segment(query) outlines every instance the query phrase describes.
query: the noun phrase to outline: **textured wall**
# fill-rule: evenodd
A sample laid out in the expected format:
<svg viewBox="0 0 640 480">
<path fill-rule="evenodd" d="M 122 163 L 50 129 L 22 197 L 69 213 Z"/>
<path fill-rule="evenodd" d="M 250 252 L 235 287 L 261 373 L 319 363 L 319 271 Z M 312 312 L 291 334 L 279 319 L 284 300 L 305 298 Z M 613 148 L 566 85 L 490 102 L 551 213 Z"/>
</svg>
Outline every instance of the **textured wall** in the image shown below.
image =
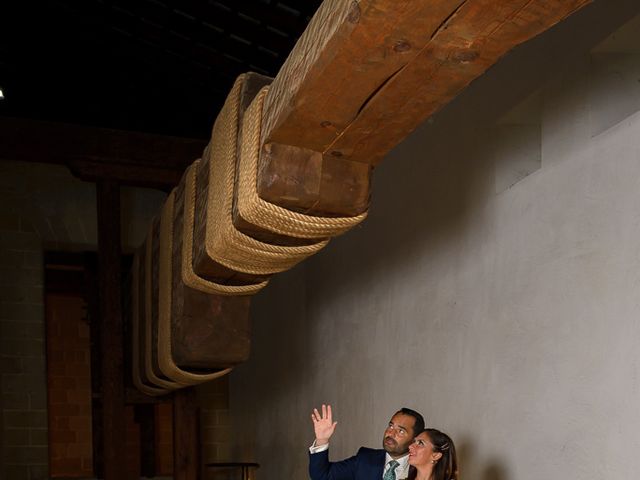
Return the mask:
<svg viewBox="0 0 640 480">
<path fill-rule="evenodd" d="M 54 294 L 47 294 L 45 302 L 48 392 L 49 462 L 51 476 L 62 477 L 90 477 L 93 471 L 91 365 L 89 324 L 86 315 L 86 304 L 82 298 L 74 296 Z"/>
<path fill-rule="evenodd" d="M 96 224 L 95 189 L 93 185 L 76 179 L 62 166 L 23 163 L 2 160 L 0 164 L 0 411 L 0 479 L 21 480 L 40 480 L 48 477 L 48 452 L 47 407 L 44 335 L 43 264 L 42 255 L 43 249 L 60 250 L 96 250 Z M 130 249 L 142 243 L 149 220 L 159 209 L 165 196 L 161 191 L 124 188 L 122 194 L 123 224 L 122 228 L 124 249 Z"/>
<path fill-rule="evenodd" d="M 306 479 L 306 448 L 313 438 L 309 410 L 323 401 L 334 403 L 339 425 L 331 450 L 335 459 L 353 452 L 361 445 L 378 446 L 385 423 L 396 408 L 404 404 L 422 410 L 430 424 L 449 432 L 458 444 L 463 478 L 491 480 L 635 478 L 640 470 L 639 402 L 640 274 L 640 33 L 639 5 L 634 1 L 596 2 L 560 26 L 515 51 L 391 153 L 376 173 L 371 215 L 362 227 L 334 241 L 328 248 L 293 271 L 277 277 L 252 303 L 254 333 L 252 359 L 231 374 L 231 405 L 236 441 L 235 458 L 260 461 L 259 478 Z"/>
<path fill-rule="evenodd" d="M 0 478 L 20 480 L 42 480 L 48 477 L 45 352 L 44 341 L 43 270 L 40 238 L 18 208 L 19 200 L 10 184 L 3 182 L 7 179 L 0 174 L 0 195 L 4 208 L 0 213 L 0 388 L 1 400 L 0 443 L 3 447 L 0 462 Z"/>
</svg>

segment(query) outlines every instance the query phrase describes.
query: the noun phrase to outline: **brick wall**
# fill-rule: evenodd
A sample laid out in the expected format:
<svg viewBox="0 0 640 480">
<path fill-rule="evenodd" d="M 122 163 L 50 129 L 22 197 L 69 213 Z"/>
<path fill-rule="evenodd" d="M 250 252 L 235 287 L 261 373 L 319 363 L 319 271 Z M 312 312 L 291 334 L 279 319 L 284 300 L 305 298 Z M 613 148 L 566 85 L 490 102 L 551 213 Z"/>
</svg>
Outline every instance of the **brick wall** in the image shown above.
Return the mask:
<svg viewBox="0 0 640 480">
<path fill-rule="evenodd" d="M 65 167 L 60 166 L 0 160 L 0 480 L 38 480 L 48 478 L 47 386 L 45 360 L 43 282 L 43 245 L 56 250 L 91 250 L 96 248 L 96 223 L 95 190 L 94 185 L 74 178 Z M 153 190 L 124 188 L 122 201 L 123 213 L 123 243 L 126 250 L 140 245 L 150 218 L 162 205 L 166 194 Z M 131 441 L 136 445 L 135 429 L 130 429 Z"/>
<path fill-rule="evenodd" d="M 234 440 L 231 429 L 229 395 L 229 385 L 228 375 L 197 387 L 200 410 L 200 421 L 202 452 L 202 464 L 214 462 L 240 462 L 246 459 L 234 458 Z M 238 470 L 205 469 L 204 480 L 223 480 L 239 478 Z"/>
<path fill-rule="evenodd" d="M 48 478 L 47 419 L 44 332 L 42 248 L 40 237 L 20 215 L 18 204 L 9 201 L 4 203 L 4 209 L 0 214 L 0 382 L 2 417 L 0 436 L 2 447 L 2 457 L 0 461 L 0 478 L 15 480 L 38 480 Z"/>
<path fill-rule="evenodd" d="M 93 472 L 91 416 L 92 412 L 91 395 L 91 369 L 89 325 L 84 319 L 86 312 L 84 300 L 77 296 L 46 294 L 46 314 L 49 428 L 50 466 L 51 476 L 74 477 L 78 476 L 91 477 Z"/>
</svg>

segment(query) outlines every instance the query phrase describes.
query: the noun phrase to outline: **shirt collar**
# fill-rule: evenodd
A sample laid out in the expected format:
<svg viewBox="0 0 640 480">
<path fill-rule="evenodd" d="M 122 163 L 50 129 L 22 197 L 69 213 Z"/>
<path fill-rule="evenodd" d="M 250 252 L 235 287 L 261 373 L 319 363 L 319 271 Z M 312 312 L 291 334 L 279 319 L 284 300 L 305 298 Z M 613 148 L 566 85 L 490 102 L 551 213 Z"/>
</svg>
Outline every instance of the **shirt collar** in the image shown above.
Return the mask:
<svg viewBox="0 0 640 480">
<path fill-rule="evenodd" d="M 399 463 L 398 467 L 396 468 L 396 472 L 397 478 L 406 478 L 407 476 L 409 466 L 408 462 L 409 458 L 409 454 L 408 453 L 400 458 L 394 459 L 387 453 L 385 451 L 385 468 L 390 461 L 395 460 Z"/>
</svg>

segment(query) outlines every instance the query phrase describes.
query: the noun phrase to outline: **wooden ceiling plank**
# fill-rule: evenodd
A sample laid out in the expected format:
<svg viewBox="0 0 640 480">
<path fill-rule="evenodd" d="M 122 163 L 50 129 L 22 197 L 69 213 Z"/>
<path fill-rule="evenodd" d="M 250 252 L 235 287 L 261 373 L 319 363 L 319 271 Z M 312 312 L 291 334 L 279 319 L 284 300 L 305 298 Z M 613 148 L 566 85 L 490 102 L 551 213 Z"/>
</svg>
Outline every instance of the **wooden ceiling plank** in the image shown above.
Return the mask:
<svg viewBox="0 0 640 480">
<path fill-rule="evenodd" d="M 0 159 L 61 164 L 69 166 L 74 173 L 87 180 L 112 179 L 128 185 L 139 185 L 164 187 L 177 184 L 184 169 L 194 160 L 200 157 L 207 142 L 203 140 L 114 130 L 16 118 L 0 117 Z"/>
<path fill-rule="evenodd" d="M 77 159 L 90 158 L 105 162 L 142 165 L 180 170 L 184 170 L 191 162 L 200 156 L 207 142 L 203 140 L 124 131 L 16 118 L 0 117 L 0 156 L 5 159 L 31 160 L 58 164 L 57 159 Z"/>
<path fill-rule="evenodd" d="M 234 57 L 242 59 L 252 58 L 257 64 L 270 71 L 276 70 L 280 63 L 265 52 L 261 52 L 254 47 L 233 40 L 229 34 L 239 30 L 235 26 L 237 21 L 230 25 L 222 24 L 222 28 L 218 30 L 204 26 L 206 21 L 219 23 L 211 6 L 203 3 L 195 4 L 186 3 L 178 8 L 162 8 L 155 3 L 153 8 L 149 8 L 147 4 L 143 5 L 123 0 L 118 0 L 114 3 L 124 12 L 130 12 L 133 16 L 122 15 L 122 20 L 128 23 L 133 23 L 130 28 L 134 29 L 140 38 L 150 38 L 160 43 L 175 42 L 180 47 L 180 53 L 193 58 L 191 47 L 195 42 L 215 49 L 214 65 L 220 64 L 221 57 L 228 61 L 224 54 L 228 54 Z"/>
<path fill-rule="evenodd" d="M 250 10 L 249 15 L 242 15 L 251 2 L 235 2 L 227 9 L 213 6 L 207 2 L 202 2 L 198 0 L 185 0 L 180 3 L 180 8 L 192 13 L 199 19 L 223 30 L 227 33 L 236 33 L 246 38 L 257 45 L 270 45 L 272 50 L 280 52 L 282 60 L 291 49 L 295 39 L 304 27 L 299 25 L 289 25 L 287 30 L 291 38 L 286 38 L 266 28 L 270 20 L 258 12 L 259 16 L 255 19 L 258 23 L 248 19 L 254 19 L 254 9 Z"/>
</svg>

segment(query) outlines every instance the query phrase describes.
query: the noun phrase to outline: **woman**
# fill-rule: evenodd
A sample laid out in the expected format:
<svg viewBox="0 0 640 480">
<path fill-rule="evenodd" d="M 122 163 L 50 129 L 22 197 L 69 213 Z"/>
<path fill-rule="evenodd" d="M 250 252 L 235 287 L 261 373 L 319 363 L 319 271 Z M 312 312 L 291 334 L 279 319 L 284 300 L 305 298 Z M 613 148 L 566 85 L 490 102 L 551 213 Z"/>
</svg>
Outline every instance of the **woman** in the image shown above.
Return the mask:
<svg viewBox="0 0 640 480">
<path fill-rule="evenodd" d="M 409 448 L 409 463 L 411 467 L 409 474 L 408 480 L 458 480 L 456 451 L 453 442 L 449 436 L 435 429 L 429 428 L 424 430 L 416 436 L 414 441 Z"/>
</svg>

